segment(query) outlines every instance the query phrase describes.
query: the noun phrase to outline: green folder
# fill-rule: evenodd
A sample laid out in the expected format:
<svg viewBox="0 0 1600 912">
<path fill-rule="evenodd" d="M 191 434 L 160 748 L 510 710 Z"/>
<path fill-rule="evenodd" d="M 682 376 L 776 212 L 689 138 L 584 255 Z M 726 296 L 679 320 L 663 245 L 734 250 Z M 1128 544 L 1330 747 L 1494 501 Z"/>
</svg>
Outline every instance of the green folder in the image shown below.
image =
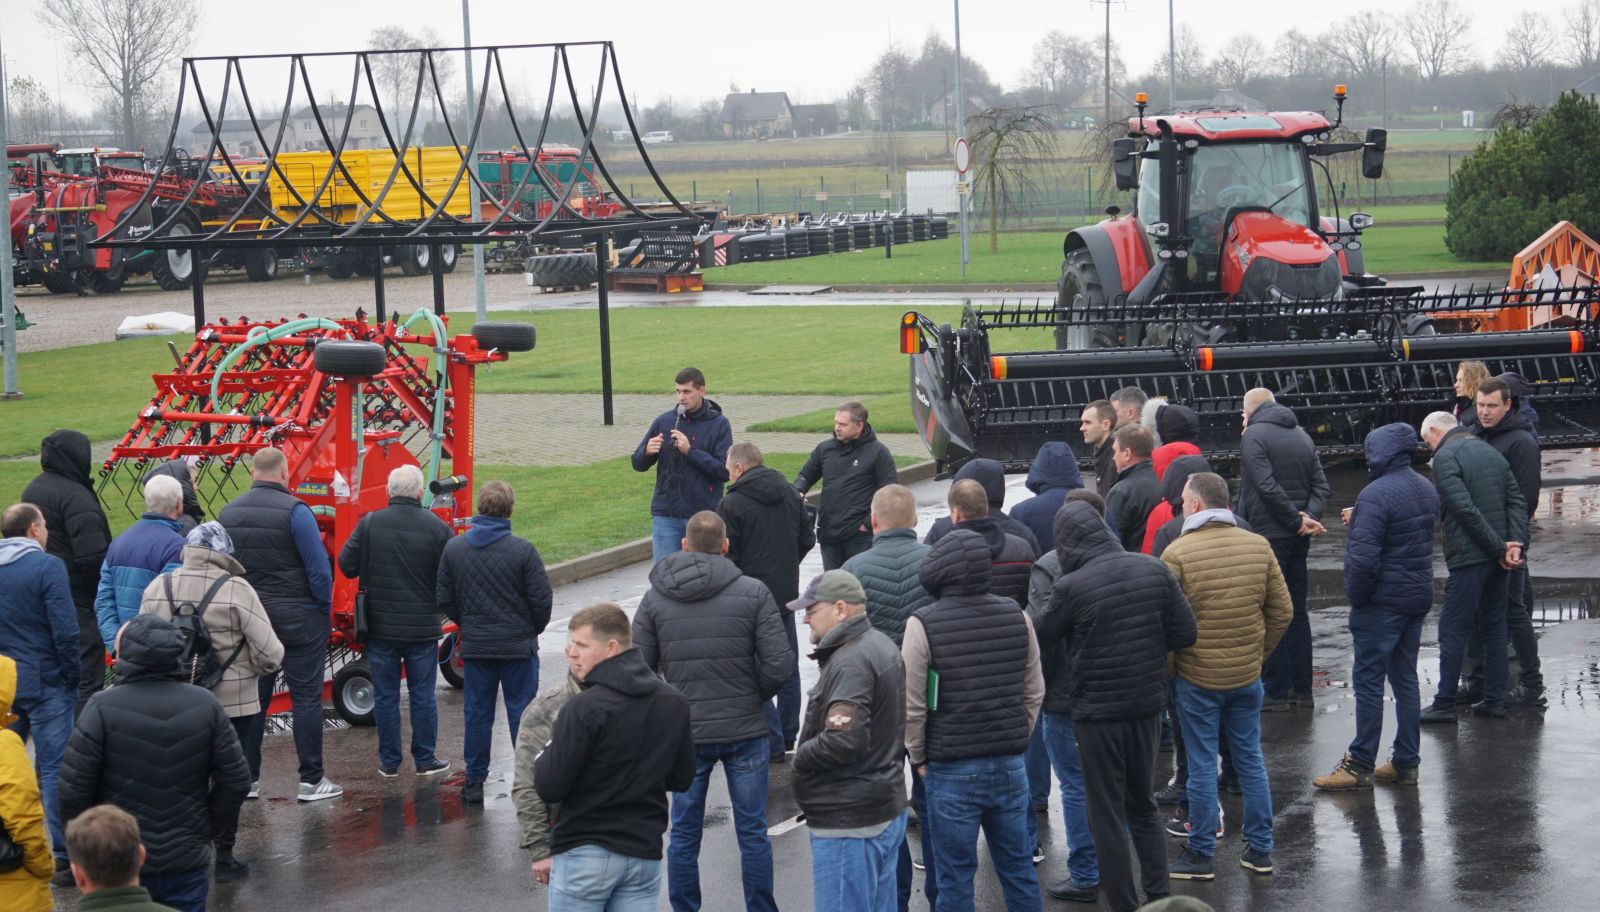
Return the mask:
<svg viewBox="0 0 1600 912">
<path fill-rule="evenodd" d="M 938 710 L 939 675 L 936 669 L 930 667 L 927 672 L 926 701 L 928 711 L 934 711 Z"/>
</svg>

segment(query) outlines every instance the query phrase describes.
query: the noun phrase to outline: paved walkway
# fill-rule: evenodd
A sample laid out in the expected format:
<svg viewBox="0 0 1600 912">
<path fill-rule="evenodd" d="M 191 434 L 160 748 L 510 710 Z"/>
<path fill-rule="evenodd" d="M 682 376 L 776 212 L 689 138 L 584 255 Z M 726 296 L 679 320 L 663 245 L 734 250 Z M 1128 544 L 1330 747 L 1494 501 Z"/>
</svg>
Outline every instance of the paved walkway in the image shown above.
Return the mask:
<svg viewBox="0 0 1600 912">
<path fill-rule="evenodd" d="M 599 394 L 486 394 L 479 397 L 476 441 L 478 461 L 485 463 L 576 466 L 632 453 L 653 419 L 672 405 L 672 398 L 660 395 L 627 394 L 614 396 L 614 424 L 608 428 L 601 423 L 602 402 Z M 717 395 L 713 397 L 731 421 L 736 440 L 753 442 L 767 453 L 808 453 L 827 435 L 816 433 L 745 433 L 746 428 L 770 420 L 828 408 L 842 401 L 836 396 Z M 896 456 L 924 456 L 927 449 L 915 434 L 885 434 L 879 436 Z"/>
</svg>

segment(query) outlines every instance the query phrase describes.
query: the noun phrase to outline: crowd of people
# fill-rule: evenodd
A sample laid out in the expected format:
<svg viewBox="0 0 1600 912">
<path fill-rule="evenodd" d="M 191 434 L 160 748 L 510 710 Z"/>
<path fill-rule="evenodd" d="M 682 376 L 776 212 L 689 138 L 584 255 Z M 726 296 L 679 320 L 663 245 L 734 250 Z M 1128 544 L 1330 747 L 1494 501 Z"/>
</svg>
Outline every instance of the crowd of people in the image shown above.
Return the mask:
<svg viewBox="0 0 1600 912">
<path fill-rule="evenodd" d="M 677 407 L 655 420 L 632 457 L 636 470 L 655 471 L 649 589 L 631 617 L 614 603 L 583 607 L 567 621 L 564 683 L 539 694 L 539 639 L 552 615 L 552 587 L 536 547 L 510 531 L 516 493 L 504 482 L 481 483 L 469 531 L 458 537 L 422 503 L 423 474 L 410 465 L 388 475 L 389 506 L 365 515 L 331 562 L 310 509 L 289 490 L 285 454 L 270 447 L 253 454 L 250 486 L 207 522 L 181 459 L 157 467 L 144 480 L 145 514 L 114 540 L 88 480 L 88 439 L 66 430 L 44 440 L 41 475 L 0 521 L 0 715 L 16 719 L 0 737 L 0 823 L 19 863 L 0 873 L 0 905 L 28 912 L 52 908 L 48 883 L 81 890 L 81 909 L 204 909 L 210 885 L 249 874 L 234 850 L 242 804 L 261 795 L 261 740 L 278 676 L 289 692 L 301 803 L 340 797 L 322 764 L 322 706 L 334 569 L 359 582 L 354 622 L 373 675 L 379 777 L 396 777 L 405 758 L 399 695 L 405 677 L 415 775 L 443 774 L 434 692 L 441 616 L 457 622 L 464 673 L 463 801 L 482 802 L 498 703 L 515 746 L 512 796 L 535 882 L 548 885 L 550 909 L 655 909 L 663 875 L 674 911 L 703 907 L 699 860 L 711 775 L 720 764 L 732 806 L 746 909 L 777 909 L 767 808 L 770 765 L 789 763 L 794 797 L 808 825 L 816 909 L 907 910 L 919 869 L 930 909 L 972 910 L 980 833 L 1010 912 L 1041 908 L 1042 894 L 1115 908 L 1185 908 L 1171 880 L 1212 880 L 1225 823 L 1218 791 L 1242 795 L 1238 865 L 1251 876 L 1273 875 L 1273 817 L 1260 714 L 1307 708 L 1314 701 L 1307 582 L 1309 539 L 1324 533 L 1330 490 L 1311 437 L 1268 389 L 1245 395 L 1237 492 L 1211 469 L 1194 410 L 1129 387 L 1081 409 L 1089 483 L 1068 443 L 1046 442 L 1030 467 L 1027 499 L 1006 512 L 1004 467 L 986 458 L 966 462 L 948 488 L 946 515 L 919 542 L 916 502 L 856 401 L 837 409 L 834 429 L 792 481 L 764 464 L 761 449 L 734 436 L 696 368 L 677 374 Z M 1520 380 L 1467 363 L 1457 377 L 1461 401 L 1421 422 L 1377 427 L 1364 442 L 1370 483 L 1343 516 L 1357 730 L 1345 756 L 1313 785 L 1329 791 L 1416 784 L 1421 764 L 1419 727 L 1544 705 L 1525 558 L 1539 483 L 1537 418 Z M 1420 628 L 1433 602 L 1432 555 L 1439 520 L 1449 572 L 1440 619 L 1440 690 L 1424 706 L 1416 672 Z M 1039 878 L 1052 777 L 1060 789 L 1066 877 Z M 796 620 L 804 622 L 820 678 L 802 700 Z M 1380 765 L 1385 680 L 1397 704 L 1392 754 Z M 800 587 L 800 562 L 820 543 L 825 571 Z M 1412 468 L 1424 445 L 1432 457 L 1432 483 Z M 1508 688 L 1508 641 L 1521 662 L 1518 685 Z M 820 510 L 804 498 L 820 482 Z"/>
</svg>

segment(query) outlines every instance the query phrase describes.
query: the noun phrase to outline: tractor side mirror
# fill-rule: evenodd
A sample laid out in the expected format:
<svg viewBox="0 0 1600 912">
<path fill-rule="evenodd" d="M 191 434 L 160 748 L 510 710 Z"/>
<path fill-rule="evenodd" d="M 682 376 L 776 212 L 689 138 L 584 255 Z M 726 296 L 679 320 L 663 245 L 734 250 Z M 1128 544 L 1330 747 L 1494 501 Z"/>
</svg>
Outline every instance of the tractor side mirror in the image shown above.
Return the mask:
<svg viewBox="0 0 1600 912">
<path fill-rule="evenodd" d="M 1379 128 L 1370 128 L 1366 132 L 1362 157 L 1362 173 L 1364 178 L 1374 180 L 1382 178 L 1387 138 L 1387 130 Z"/>
<path fill-rule="evenodd" d="M 1116 189 L 1120 191 L 1136 189 L 1138 184 L 1137 163 L 1134 139 L 1124 138 L 1112 141 L 1112 162 Z"/>
</svg>

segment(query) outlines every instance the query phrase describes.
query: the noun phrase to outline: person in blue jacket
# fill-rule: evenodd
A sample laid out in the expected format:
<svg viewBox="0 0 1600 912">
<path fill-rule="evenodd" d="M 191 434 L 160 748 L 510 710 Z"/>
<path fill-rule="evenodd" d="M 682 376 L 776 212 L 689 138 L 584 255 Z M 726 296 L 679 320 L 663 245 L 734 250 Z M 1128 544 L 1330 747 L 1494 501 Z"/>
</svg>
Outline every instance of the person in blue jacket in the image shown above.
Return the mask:
<svg viewBox="0 0 1600 912">
<path fill-rule="evenodd" d="M 1034 536 L 1041 550 L 1047 553 L 1053 548 L 1054 535 L 1052 526 L 1056 512 L 1060 509 L 1070 491 L 1085 487 L 1077 461 L 1069 444 L 1057 440 L 1042 445 L 1031 465 L 1025 485 L 1035 496 L 1018 504 L 1009 511 L 1009 516 L 1027 526 Z"/>
<path fill-rule="evenodd" d="M 686 367 L 675 376 L 677 405 L 654 420 L 632 457 L 633 468 L 640 473 L 655 467 L 657 474 L 651 508 L 652 559 L 656 561 L 680 549 L 688 519 L 701 510 L 715 511 L 723 496 L 723 486 L 729 479 L 725 458 L 732 443 L 732 428 L 717 403 L 705 397 L 705 376 L 698 368 Z"/>
<path fill-rule="evenodd" d="M 1352 678 L 1356 701 L 1356 735 L 1341 763 L 1330 773 L 1312 780 L 1316 788 L 1333 791 L 1371 788 L 1374 779 L 1394 784 L 1415 784 L 1420 760 L 1420 702 L 1417 666 L 1421 630 L 1434 596 L 1433 571 L 1434 529 L 1440 506 L 1436 488 L 1411 467 L 1420 443 L 1416 431 L 1405 423 L 1393 423 L 1373 430 L 1365 439 L 1365 458 L 1372 481 L 1360 494 L 1349 514 L 1344 574 L 1350 608 L 1349 625 L 1355 651 Z M 1388 681 L 1395 697 L 1396 729 L 1391 760 L 1375 770 L 1376 754 L 1382 734 L 1384 680 Z"/>
<path fill-rule="evenodd" d="M 157 475 L 147 479 L 144 489 L 146 512 L 136 522 L 113 541 L 102 564 L 95 602 L 97 622 L 103 640 L 109 647 L 116 642 L 117 630 L 140 613 L 144 589 L 159 575 L 181 565 L 185 538 L 183 534 L 184 494 L 179 480 L 167 475 Z"/>
</svg>

